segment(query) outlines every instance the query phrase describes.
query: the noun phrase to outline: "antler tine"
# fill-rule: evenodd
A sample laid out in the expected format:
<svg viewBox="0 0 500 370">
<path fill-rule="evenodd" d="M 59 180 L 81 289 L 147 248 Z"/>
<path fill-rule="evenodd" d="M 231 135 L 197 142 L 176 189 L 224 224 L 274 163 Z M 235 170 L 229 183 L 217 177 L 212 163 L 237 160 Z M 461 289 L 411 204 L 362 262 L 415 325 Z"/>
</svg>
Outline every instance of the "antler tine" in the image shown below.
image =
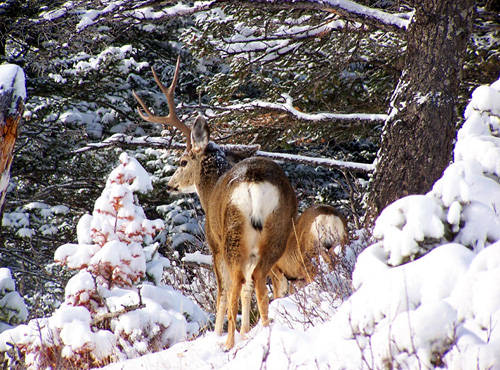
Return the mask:
<svg viewBox="0 0 500 370">
<path fill-rule="evenodd" d="M 173 98 L 174 98 L 174 91 L 177 83 L 179 72 L 180 60 L 180 56 L 178 56 L 175 70 L 174 74 L 173 79 L 169 88 L 165 87 L 158 77 L 153 67 L 151 68 L 155 81 L 161 90 L 164 94 L 167 100 L 169 106 L 170 112 L 168 113 L 175 115 L 175 106 Z"/>
<path fill-rule="evenodd" d="M 132 91 L 133 96 L 144 110 L 144 113 L 139 106 L 138 108 L 137 106 L 137 111 L 140 117 L 146 121 L 154 123 L 163 124 L 164 122 L 164 117 L 157 116 L 153 115 L 153 114 L 146 105 L 139 97 L 135 92 L 136 91 Z"/>
<path fill-rule="evenodd" d="M 176 113 L 175 107 L 174 96 L 175 89 L 178 79 L 180 67 L 180 54 L 177 59 L 174 75 L 171 83 L 168 88 L 165 87 L 158 77 L 153 67 L 152 70 L 153 76 L 155 81 L 165 96 L 166 98 L 169 109 L 169 113 L 165 122 L 165 124 L 169 124 L 177 128 L 185 135 L 186 139 L 187 150 L 189 151 L 191 147 L 191 129 L 179 119 Z"/>
<path fill-rule="evenodd" d="M 152 114 L 143 101 L 139 98 L 135 92 L 132 93 L 136 99 L 144 111 L 144 112 L 137 106 L 137 110 L 140 117 L 149 122 L 155 123 L 159 123 L 165 126 L 169 125 L 175 127 L 181 131 L 186 138 L 186 149 L 188 152 L 191 148 L 191 129 L 179 119 L 175 111 L 174 92 L 178 79 L 179 73 L 180 59 L 180 55 L 177 60 L 174 76 L 171 84 L 168 88 L 164 86 L 158 77 L 153 67 L 151 68 L 153 75 L 155 81 L 165 96 L 168 104 L 169 112 L 168 116 L 156 116 Z"/>
</svg>

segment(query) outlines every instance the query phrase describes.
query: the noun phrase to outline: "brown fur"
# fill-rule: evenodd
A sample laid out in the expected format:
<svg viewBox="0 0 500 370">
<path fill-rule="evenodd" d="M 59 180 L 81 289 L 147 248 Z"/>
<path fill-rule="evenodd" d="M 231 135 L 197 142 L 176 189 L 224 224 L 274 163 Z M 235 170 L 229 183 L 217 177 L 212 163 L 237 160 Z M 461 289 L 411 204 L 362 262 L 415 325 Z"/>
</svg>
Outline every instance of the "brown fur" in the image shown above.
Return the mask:
<svg viewBox="0 0 500 370">
<path fill-rule="evenodd" d="M 241 334 L 245 334 L 249 329 L 249 310 L 251 295 L 254 287 L 259 311 L 263 326 L 268 326 L 268 297 L 266 285 L 266 279 L 272 267 L 285 251 L 286 239 L 291 232 L 292 220 L 296 217 L 297 205 L 295 193 L 282 169 L 272 160 L 261 158 L 251 158 L 243 160 L 227 171 L 228 164 L 221 157 L 221 152 L 212 144 L 208 144 L 208 128 L 203 126 L 204 132 L 197 125 L 207 125 L 203 121 L 194 125 L 192 133 L 193 149 L 182 156 L 180 163 L 185 165 L 179 168 L 169 181 L 169 186 L 180 190 L 194 184 L 206 215 L 205 232 L 213 258 L 218 290 L 217 299 L 216 332 L 221 335 L 224 316 L 227 307 L 228 325 L 228 335 L 225 347 L 229 349 L 233 347 L 239 298 L 241 293 L 242 307 L 242 317 Z M 279 196 L 276 208 L 263 220 L 254 221 L 231 200 L 237 186 L 244 183 L 260 184 L 265 183 L 271 184 L 277 189 Z M 245 276 L 245 271 L 255 265 L 249 280 Z M 252 253 L 253 241 L 258 252 Z"/>
<path fill-rule="evenodd" d="M 280 258 L 271 271 L 271 277 L 273 285 L 273 289 L 275 297 L 281 297 L 286 293 L 287 287 L 287 279 L 298 280 L 302 280 L 308 283 L 312 282 L 318 273 L 318 269 L 317 262 L 320 254 L 333 270 L 334 264 L 328 251 L 335 246 L 339 245 L 343 248 L 348 241 L 347 225 L 344 217 L 333 207 L 326 205 L 314 205 L 304 211 L 302 215 L 295 221 L 292 229 L 288 237 L 285 253 Z M 313 226 L 315 219 L 320 215 L 329 216 L 334 216 L 337 221 L 336 225 L 331 223 L 328 227 L 334 230 L 333 235 L 325 235 L 331 233 L 327 230 L 316 230 Z"/>
</svg>

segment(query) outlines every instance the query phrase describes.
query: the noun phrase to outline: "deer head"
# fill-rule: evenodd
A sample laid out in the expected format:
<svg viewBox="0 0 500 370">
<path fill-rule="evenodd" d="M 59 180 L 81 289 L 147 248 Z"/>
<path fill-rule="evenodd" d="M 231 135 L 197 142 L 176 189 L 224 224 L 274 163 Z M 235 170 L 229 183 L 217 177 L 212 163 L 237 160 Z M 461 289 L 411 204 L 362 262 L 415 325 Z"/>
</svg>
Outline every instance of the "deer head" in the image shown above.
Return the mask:
<svg viewBox="0 0 500 370">
<path fill-rule="evenodd" d="M 166 129 L 170 126 L 177 128 L 184 134 L 186 142 L 186 149 L 178 161 L 178 168 L 167 185 L 167 189 L 172 192 L 190 193 L 195 192 L 199 194 L 203 205 L 204 200 L 200 192 L 207 188 L 207 185 L 212 185 L 222 173 L 226 171 L 230 166 L 226 159 L 225 154 L 221 149 L 209 141 L 210 131 L 207 122 L 201 114 L 196 118 L 191 128 L 180 120 L 176 114 L 174 98 L 174 92 L 179 73 L 180 56 L 177 61 L 173 79 L 170 86 L 167 88 L 162 84 L 153 68 L 151 69 L 155 80 L 160 89 L 165 94 L 169 109 L 169 114 L 166 116 L 158 116 L 153 114 L 135 92 L 132 94 L 141 106 L 136 108 L 140 117 L 149 122 L 162 124 Z M 212 157 L 215 152 L 216 171 L 208 171 L 208 167 L 205 163 L 205 168 L 202 172 L 202 162 L 207 162 L 207 157 Z M 205 176 L 199 176 L 203 173 Z"/>
<path fill-rule="evenodd" d="M 208 125 L 203 116 L 198 115 L 193 124 L 190 137 L 191 149 L 183 153 L 178 162 L 178 167 L 168 183 L 168 190 L 186 193 L 197 192 L 203 204 L 205 199 L 204 195 L 208 192 L 215 183 L 221 174 L 227 170 L 229 166 L 224 154 L 217 146 L 209 141 L 210 134 Z M 214 164 L 208 162 L 219 162 Z"/>
</svg>

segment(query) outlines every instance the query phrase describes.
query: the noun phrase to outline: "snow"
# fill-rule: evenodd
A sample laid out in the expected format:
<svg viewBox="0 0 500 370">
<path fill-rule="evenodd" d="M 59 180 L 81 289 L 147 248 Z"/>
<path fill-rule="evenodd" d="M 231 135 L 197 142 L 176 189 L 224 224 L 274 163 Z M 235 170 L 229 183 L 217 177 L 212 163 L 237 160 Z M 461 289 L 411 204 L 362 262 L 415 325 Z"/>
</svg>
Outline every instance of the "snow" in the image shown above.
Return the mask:
<svg viewBox="0 0 500 370">
<path fill-rule="evenodd" d="M 427 239 L 438 239 L 444 236 L 444 226 L 442 221 L 444 217 L 442 208 L 431 198 L 421 195 L 413 195 L 398 200 L 382 211 L 376 222 L 373 232 L 374 237 L 384 240 L 384 247 L 387 253 L 390 253 L 389 264 L 394 265 L 400 264 L 404 258 L 416 254 L 420 248 L 417 242 L 423 242 Z"/>
<path fill-rule="evenodd" d="M 12 212 L 10 213 L 6 213 L 3 215 L 2 222 L 2 226 L 5 227 L 11 227 L 16 228 L 25 227 L 29 226 L 30 223 L 28 214 L 21 212 Z"/>
<path fill-rule="evenodd" d="M 405 19 L 396 14 L 387 13 L 377 9 L 368 7 L 349 0 L 327 0 L 323 2 L 333 7 L 337 7 L 341 9 L 345 10 L 353 14 L 357 14 L 363 17 L 375 19 L 383 23 L 396 26 L 404 29 L 408 28 L 412 18 L 410 14 Z"/>
<path fill-rule="evenodd" d="M 199 264 L 212 265 L 212 256 L 210 255 L 205 255 L 200 252 L 201 251 L 197 251 L 193 253 L 186 253 L 182 260 L 184 262 L 198 263 Z"/>
<path fill-rule="evenodd" d="M 297 110 L 293 105 L 293 100 L 291 96 L 287 94 L 283 94 L 282 97 L 285 101 L 285 103 L 274 103 L 265 101 L 257 100 L 244 104 L 237 104 L 220 107 L 221 109 L 230 110 L 244 110 L 256 108 L 256 107 L 261 108 L 284 111 L 289 113 L 301 120 L 312 121 L 332 121 L 336 120 L 359 121 L 384 121 L 389 117 L 385 114 L 355 113 L 340 114 L 342 113 L 307 113 Z"/>
<path fill-rule="evenodd" d="M 13 93 L 13 103 L 17 102 L 17 98 L 20 98 L 24 101 L 26 97 L 25 77 L 24 72 L 22 68 L 16 65 L 12 64 L 2 64 L 0 67 L 0 96 L 9 93 L 12 89 Z"/>
<path fill-rule="evenodd" d="M 487 369 L 500 367 L 500 294 L 497 287 L 500 277 L 499 192 L 500 180 L 491 161 L 499 157 L 485 159 L 480 149 L 482 140 L 497 146 L 500 122 L 495 112 L 500 102 L 495 97 L 500 88 L 500 81 L 475 92 L 466 111 L 467 119 L 459 133 L 455 149 L 455 160 L 428 194 L 406 197 L 388 206 L 377 220 L 375 234 L 380 240 L 368 247 L 358 256 L 353 276 L 354 293 L 343 302 L 335 292 L 322 290 L 310 284 L 301 299 L 300 291 L 293 296 L 273 301 L 270 306 L 271 325 L 267 329 L 258 324 L 244 337 L 238 336 L 235 348 L 226 353 L 222 348 L 225 338 L 209 332 L 193 341 L 179 343 L 162 352 L 147 355 L 137 359 L 109 365 L 109 369 L 163 368 L 166 363 L 170 369 L 244 368 L 249 369 L 265 368 L 280 369 L 299 368 L 342 369 L 383 368 L 389 365 L 398 368 L 467 368 Z M 309 310 L 320 306 L 327 309 L 315 320 Z M 466 150 L 461 141 L 474 138 L 478 141 Z M 190 260 L 199 261 L 201 256 L 187 256 Z M 329 301 L 323 294 L 331 294 Z"/>
<path fill-rule="evenodd" d="M 74 2 L 72 1 L 67 1 L 67 2 L 61 5 L 61 8 L 45 12 L 40 13 L 40 17 L 45 20 L 52 21 L 63 16 L 67 13 L 67 11 L 73 8 L 74 6 Z"/>
<path fill-rule="evenodd" d="M 0 268 L 0 333 L 5 330 L 11 328 L 11 325 L 17 324 L 26 320 L 28 313 L 26 306 L 23 299 L 15 289 L 15 283 L 13 278 L 9 269 L 5 268 Z"/>
<path fill-rule="evenodd" d="M 21 238 L 25 238 L 29 239 L 35 234 L 35 230 L 31 228 L 24 227 L 17 230 L 16 235 L 20 237 Z"/>
<path fill-rule="evenodd" d="M 150 177 L 137 160 L 123 152 L 119 157 L 120 163 L 110 174 L 101 196 L 96 202 L 92 215 L 83 215 L 77 227 L 78 243 L 68 243 L 57 248 L 54 257 L 56 262 L 69 268 L 79 270 L 66 284 L 64 302 L 50 317 L 32 320 L 0 334 L 0 351 L 8 351 L 12 342 L 25 356 L 25 365 L 30 368 L 45 367 L 43 360 L 57 353 L 64 367 L 78 368 L 109 363 L 110 359 L 122 359 L 136 357 L 152 351 L 157 351 L 197 335 L 207 322 L 207 315 L 199 306 L 176 290 L 161 283 L 163 268 L 170 265 L 168 260 L 157 253 L 159 245 L 153 242 L 153 236 L 164 227 L 162 219 L 152 220 L 147 219 L 133 192 L 145 192 L 152 189 Z M 8 270 L 0 268 L 0 320 L 10 325 L 26 320 L 27 313 L 20 296 L 13 291 L 14 286 Z M 142 280 L 148 267 L 154 267 L 153 275 L 158 286 L 154 286 Z M 66 206 L 55 206 L 50 208 L 51 212 L 63 214 L 68 211 Z M 30 204 L 28 208 L 47 210 L 49 206 L 42 204 Z M 10 328 L 2 324 L 2 330 Z"/>
<path fill-rule="evenodd" d="M 108 179 L 107 186 L 119 180 L 129 183 L 130 191 L 145 193 L 152 190 L 152 186 L 149 174 L 144 169 L 135 158 L 129 156 L 124 152 L 119 157 L 121 165 L 112 171 Z"/>
</svg>

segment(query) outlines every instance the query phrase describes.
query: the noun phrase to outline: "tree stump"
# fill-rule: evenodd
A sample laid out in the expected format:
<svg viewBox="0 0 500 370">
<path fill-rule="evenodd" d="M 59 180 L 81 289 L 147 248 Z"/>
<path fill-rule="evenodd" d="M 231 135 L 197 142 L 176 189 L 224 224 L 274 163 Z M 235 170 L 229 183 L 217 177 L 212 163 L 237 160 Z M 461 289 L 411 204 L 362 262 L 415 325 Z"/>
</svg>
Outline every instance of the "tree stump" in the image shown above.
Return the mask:
<svg viewBox="0 0 500 370">
<path fill-rule="evenodd" d="M 0 65 L 0 223 L 3 210 L 3 208 L 10 177 L 10 170 L 13 157 L 13 151 L 18 131 L 19 124 L 21 120 L 24 107 L 24 101 L 26 97 L 25 78 L 23 70 L 19 66 L 11 64 Z"/>
</svg>

